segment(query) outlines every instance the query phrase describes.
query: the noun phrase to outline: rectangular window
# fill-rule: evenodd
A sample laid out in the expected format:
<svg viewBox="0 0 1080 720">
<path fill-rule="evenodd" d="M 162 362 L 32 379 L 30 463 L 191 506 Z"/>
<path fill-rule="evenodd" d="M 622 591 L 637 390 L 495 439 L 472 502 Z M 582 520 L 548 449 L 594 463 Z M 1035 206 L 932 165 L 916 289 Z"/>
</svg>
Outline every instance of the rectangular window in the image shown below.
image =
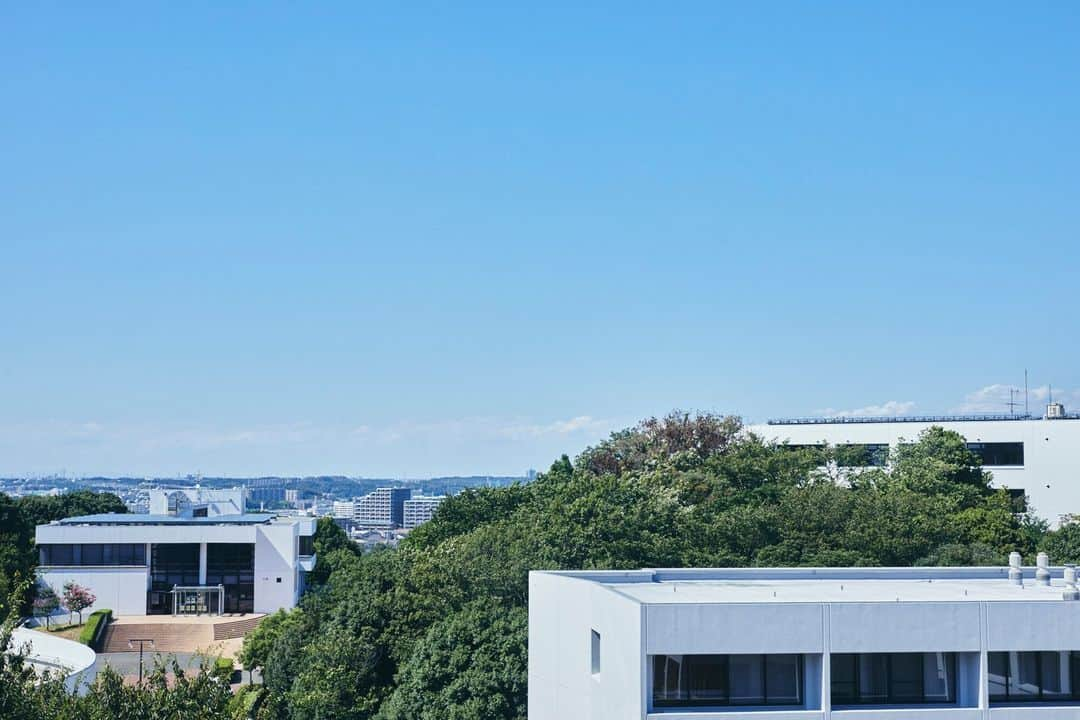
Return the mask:
<svg viewBox="0 0 1080 720">
<path fill-rule="evenodd" d="M 305 557 L 315 555 L 314 540 L 314 536 L 299 536 L 299 547 L 298 554 Z"/>
<path fill-rule="evenodd" d="M 833 705 L 905 705 L 955 702 L 956 662 L 954 653 L 874 653 L 870 654 L 835 654 L 831 656 L 831 691 Z"/>
<path fill-rule="evenodd" d="M 38 547 L 41 565 L 98 566 L 116 566 L 145 565 L 145 545 L 139 544 L 44 544 Z"/>
<path fill-rule="evenodd" d="M 1080 701 L 1080 652 L 1074 651 L 1056 652 L 989 652 L 989 669 L 988 678 L 990 699 L 992 703 L 1004 703 Z"/>
<path fill-rule="evenodd" d="M 976 442 L 967 444 L 968 449 L 978 456 L 984 466 L 1024 466 L 1024 442 Z"/>
<path fill-rule="evenodd" d="M 835 449 L 836 462 L 839 467 L 884 467 L 888 461 L 890 445 L 886 444 L 874 443 L 876 444 L 838 444 Z"/>
<path fill-rule="evenodd" d="M 591 670 L 592 674 L 596 674 L 600 673 L 601 665 L 601 661 L 600 652 L 601 648 L 600 641 L 601 640 L 600 635 L 597 631 L 592 630 L 591 635 Z"/>
<path fill-rule="evenodd" d="M 652 691 L 653 705 L 657 707 L 685 707 L 777 705 L 796 706 L 803 704 L 802 684 L 803 656 L 790 654 L 778 655 L 747 654 L 740 655 L 652 655 Z"/>
</svg>

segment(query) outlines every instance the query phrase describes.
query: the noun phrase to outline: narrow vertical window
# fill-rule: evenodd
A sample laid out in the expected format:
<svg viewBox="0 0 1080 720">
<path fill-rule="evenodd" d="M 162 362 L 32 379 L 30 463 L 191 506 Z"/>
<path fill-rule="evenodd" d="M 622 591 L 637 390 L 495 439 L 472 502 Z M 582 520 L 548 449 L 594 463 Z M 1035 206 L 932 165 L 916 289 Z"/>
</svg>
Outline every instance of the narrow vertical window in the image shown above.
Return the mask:
<svg viewBox="0 0 1080 720">
<path fill-rule="evenodd" d="M 600 642 L 601 640 L 600 635 L 596 630 L 592 630 L 591 635 L 591 671 L 593 675 L 600 673 L 601 667 L 601 659 L 600 655 L 601 647 Z"/>
</svg>

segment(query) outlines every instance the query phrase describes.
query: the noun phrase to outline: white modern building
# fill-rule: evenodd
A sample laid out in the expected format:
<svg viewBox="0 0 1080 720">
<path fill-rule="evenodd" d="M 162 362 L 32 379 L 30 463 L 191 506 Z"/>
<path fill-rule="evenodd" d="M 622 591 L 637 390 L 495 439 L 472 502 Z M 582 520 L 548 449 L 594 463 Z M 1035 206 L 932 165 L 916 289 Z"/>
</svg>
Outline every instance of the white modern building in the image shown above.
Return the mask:
<svg viewBox="0 0 1080 720">
<path fill-rule="evenodd" d="M 356 501 L 354 519 L 358 525 L 369 527 L 402 527 L 404 520 L 404 503 L 411 498 L 411 490 L 406 488 L 379 488 L 360 498 Z"/>
<path fill-rule="evenodd" d="M 750 569 L 536 572 L 530 573 L 528 720 L 1073 720 L 1080 718 L 1080 603 L 1075 585 L 1066 586 L 1063 568 L 1020 568 L 1016 553 L 1011 568 L 900 568 Z"/>
<path fill-rule="evenodd" d="M 151 508 L 166 512 L 146 514 L 103 514 L 68 518 L 36 527 L 36 541 L 40 555 L 38 580 L 60 593 L 69 580 L 89 588 L 98 598 L 93 608 L 111 608 L 116 615 L 266 613 L 294 606 L 303 592 L 307 573 L 313 570 L 316 561 L 313 540 L 317 519 L 234 512 L 237 497 L 213 499 L 195 489 L 187 491 L 163 491 L 164 496 L 151 495 Z M 243 507 L 241 494 L 238 507 Z"/>
<path fill-rule="evenodd" d="M 884 464 L 890 449 L 902 443 L 915 441 L 923 430 L 936 425 L 957 432 L 966 439 L 970 448 L 981 457 L 985 468 L 992 473 L 995 486 L 1027 494 L 1029 508 L 1056 525 L 1065 515 L 1080 514 L 1080 414 L 1069 414 L 1057 403 L 1049 406 L 1046 416 L 1039 418 L 1023 415 L 798 418 L 773 420 L 748 428 L 765 439 L 798 446 L 827 445 L 856 447 L 863 450 L 866 464 Z"/>
<path fill-rule="evenodd" d="M 446 498 L 446 496 L 425 496 L 419 495 L 405 501 L 403 507 L 403 527 L 407 529 L 413 528 L 430 520 L 438 507 Z"/>
</svg>

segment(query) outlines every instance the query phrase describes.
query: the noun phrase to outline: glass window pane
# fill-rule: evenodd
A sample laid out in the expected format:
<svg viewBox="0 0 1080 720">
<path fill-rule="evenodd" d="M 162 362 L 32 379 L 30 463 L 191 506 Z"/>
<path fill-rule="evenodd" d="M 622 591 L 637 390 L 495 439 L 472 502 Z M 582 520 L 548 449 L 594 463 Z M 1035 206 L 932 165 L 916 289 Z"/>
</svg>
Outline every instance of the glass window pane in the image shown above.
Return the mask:
<svg viewBox="0 0 1080 720">
<path fill-rule="evenodd" d="M 682 686 L 682 656 L 656 655 L 653 661 L 653 695 L 654 701 L 675 700 L 685 700 L 686 696 Z"/>
<path fill-rule="evenodd" d="M 895 653 L 890 656 L 891 667 L 890 688 L 890 701 L 901 703 L 919 702 L 923 700 L 922 681 L 922 655 L 917 653 Z"/>
<path fill-rule="evenodd" d="M 1010 676 L 1008 692 L 1011 699 L 1028 699 L 1037 698 L 1039 694 L 1038 663 L 1037 653 L 1025 652 L 1009 652 Z"/>
<path fill-rule="evenodd" d="M 1041 652 L 1040 656 L 1041 670 L 1041 684 L 1044 700 L 1052 700 L 1071 696 L 1072 692 L 1069 657 L 1070 653 L 1066 652 Z"/>
<path fill-rule="evenodd" d="M 766 700 L 768 704 L 775 704 L 796 705 L 801 703 L 800 680 L 801 668 L 800 655 L 767 655 L 766 660 Z"/>
<path fill-rule="evenodd" d="M 840 704 L 856 702 L 858 698 L 856 672 L 857 656 L 853 654 L 833 654 L 830 661 L 831 673 L 831 694 L 834 703 Z"/>
<path fill-rule="evenodd" d="M 955 664 L 955 655 L 948 653 L 926 653 L 923 657 L 923 692 L 926 702 L 953 702 L 953 695 Z"/>
<path fill-rule="evenodd" d="M 82 544 L 82 557 L 81 564 L 89 566 L 100 566 L 103 561 L 103 552 L 102 545 L 98 544 Z"/>
<path fill-rule="evenodd" d="M 864 703 L 887 703 L 888 697 L 887 654 L 863 654 L 858 656 L 859 686 L 858 690 L 860 701 Z"/>
<path fill-rule="evenodd" d="M 989 692 L 991 699 L 1005 699 L 1008 679 L 1009 661 L 1008 653 L 1002 652 L 992 652 L 988 654 L 989 666 Z"/>
<path fill-rule="evenodd" d="M 729 655 L 730 665 L 730 696 L 732 704 L 764 704 L 763 665 L 762 655 Z"/>
<path fill-rule="evenodd" d="M 701 655 L 697 656 L 684 656 L 688 666 L 689 699 L 700 701 L 726 702 L 728 698 L 727 667 L 728 656 L 716 655 Z"/>
</svg>

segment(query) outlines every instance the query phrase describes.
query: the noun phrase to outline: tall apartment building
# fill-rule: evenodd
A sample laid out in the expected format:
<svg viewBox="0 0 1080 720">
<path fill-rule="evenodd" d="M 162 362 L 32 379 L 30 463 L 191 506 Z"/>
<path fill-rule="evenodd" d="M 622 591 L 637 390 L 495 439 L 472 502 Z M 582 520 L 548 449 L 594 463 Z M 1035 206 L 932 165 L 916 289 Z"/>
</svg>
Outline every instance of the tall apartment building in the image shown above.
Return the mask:
<svg viewBox="0 0 1080 720">
<path fill-rule="evenodd" d="M 1075 568 L 1050 568 L 1040 556 L 1040 568 L 1022 567 L 1017 553 L 1010 568 L 767 568 L 554 572 L 530 573 L 528 720 L 935 720 L 1076 720 L 1080 715 L 1080 593 L 1075 584 Z"/>
<path fill-rule="evenodd" d="M 403 527 L 409 529 L 413 528 L 431 519 L 438 506 L 445 500 L 447 496 L 424 496 L 420 495 L 405 501 L 403 508 Z"/>
<path fill-rule="evenodd" d="M 380 488 L 362 497 L 356 501 L 354 519 L 358 525 L 371 527 L 401 527 L 404 522 L 404 503 L 411 498 L 411 490 L 406 488 Z"/>
<path fill-rule="evenodd" d="M 1080 446 L 1080 414 L 1066 412 L 1062 405 L 1053 402 L 1041 419 L 1024 414 L 891 417 L 846 417 L 777 419 L 748 428 L 768 440 L 800 446 L 833 445 L 863 451 L 851 454 L 863 465 L 885 465 L 889 450 L 905 442 L 914 442 L 923 430 L 936 425 L 954 431 L 965 437 L 970 449 L 981 458 L 983 466 L 992 473 L 994 485 L 1027 496 L 1029 508 L 1056 525 L 1067 515 L 1080 514 L 1080 462 L 1075 449 Z"/>
</svg>

